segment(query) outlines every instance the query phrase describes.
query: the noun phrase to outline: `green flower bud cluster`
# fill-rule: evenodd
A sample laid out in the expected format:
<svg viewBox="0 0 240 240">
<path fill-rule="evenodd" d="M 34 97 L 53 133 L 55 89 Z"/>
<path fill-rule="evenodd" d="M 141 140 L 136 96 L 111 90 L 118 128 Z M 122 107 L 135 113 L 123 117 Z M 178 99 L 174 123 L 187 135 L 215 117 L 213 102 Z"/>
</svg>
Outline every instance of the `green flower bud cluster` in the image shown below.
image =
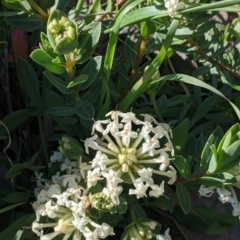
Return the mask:
<svg viewBox="0 0 240 240">
<path fill-rule="evenodd" d="M 48 38 L 52 47 L 53 48 L 55 53 L 62 54 L 68 54 L 74 51 L 78 46 L 78 30 L 76 24 L 69 19 L 68 16 L 59 10 L 54 10 L 50 15 L 48 20 L 47 27 L 47 32 Z"/>
<path fill-rule="evenodd" d="M 63 156 L 70 159 L 74 159 L 78 160 L 82 154 L 82 148 L 79 142 L 75 139 L 71 137 L 67 136 L 63 136 L 61 140 L 59 142 L 59 150 Z"/>
<path fill-rule="evenodd" d="M 114 207 L 115 206 L 113 202 L 112 201 L 110 196 L 108 196 L 102 192 L 101 192 L 94 194 L 91 198 L 91 206 L 96 209 L 102 211 L 107 212 L 111 211 Z"/>
</svg>

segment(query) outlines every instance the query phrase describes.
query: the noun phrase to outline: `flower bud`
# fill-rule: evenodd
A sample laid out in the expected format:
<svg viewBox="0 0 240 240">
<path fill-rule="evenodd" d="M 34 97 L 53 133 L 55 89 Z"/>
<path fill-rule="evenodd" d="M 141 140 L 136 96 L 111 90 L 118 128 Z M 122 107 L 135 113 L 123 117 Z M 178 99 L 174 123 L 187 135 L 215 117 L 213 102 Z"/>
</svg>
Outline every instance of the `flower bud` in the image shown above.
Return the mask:
<svg viewBox="0 0 240 240">
<path fill-rule="evenodd" d="M 109 196 L 102 192 L 98 192 L 100 193 L 95 193 L 97 194 L 92 195 L 91 200 L 91 206 L 96 209 L 101 211 L 108 212 L 113 209 L 115 205 L 114 204 Z"/>
<path fill-rule="evenodd" d="M 47 27 L 47 32 L 48 38 L 52 47 L 53 48 L 55 53 L 60 54 L 68 54 L 75 50 L 78 46 L 78 30 L 76 24 L 69 19 L 64 13 L 59 10 L 54 10 L 50 15 L 48 20 Z"/>
<path fill-rule="evenodd" d="M 71 159 L 79 159 L 79 158 L 82 154 L 82 148 L 79 142 L 75 139 L 71 137 L 67 136 L 63 136 L 61 141 L 59 141 L 60 147 L 59 145 L 59 150 L 64 157 Z"/>
</svg>

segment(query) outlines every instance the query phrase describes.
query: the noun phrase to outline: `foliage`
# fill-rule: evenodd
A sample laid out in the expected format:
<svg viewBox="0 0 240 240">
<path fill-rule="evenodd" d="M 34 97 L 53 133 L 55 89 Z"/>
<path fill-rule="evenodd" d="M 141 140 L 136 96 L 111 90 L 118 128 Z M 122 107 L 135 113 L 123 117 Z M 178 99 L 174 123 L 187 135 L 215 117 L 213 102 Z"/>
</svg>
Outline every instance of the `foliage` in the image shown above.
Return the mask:
<svg viewBox="0 0 240 240">
<path fill-rule="evenodd" d="M 0 49 L 2 56 L 0 144 L 3 150 L 0 156 L 1 187 L 0 213 L 2 219 L 0 239 L 30 239 L 37 234 L 42 239 L 112 239 L 114 234 L 116 239 L 172 239 L 174 233 L 162 227 L 161 213 L 167 214 L 188 227 L 210 234 L 219 234 L 229 231 L 234 225 L 239 224 L 240 204 L 236 194 L 240 179 L 240 126 L 240 101 L 238 80 L 240 75 L 239 63 L 240 49 L 239 0 L 218 1 L 170 0 L 79 1 L 74 5 L 68 0 L 23 0 L 2 0 L 0 14 Z M 197 195 L 209 198 L 213 203 L 211 208 L 193 203 Z M 216 206 L 225 203 L 225 212 L 218 212 Z M 226 14 L 228 20 L 222 20 L 220 12 Z"/>
</svg>

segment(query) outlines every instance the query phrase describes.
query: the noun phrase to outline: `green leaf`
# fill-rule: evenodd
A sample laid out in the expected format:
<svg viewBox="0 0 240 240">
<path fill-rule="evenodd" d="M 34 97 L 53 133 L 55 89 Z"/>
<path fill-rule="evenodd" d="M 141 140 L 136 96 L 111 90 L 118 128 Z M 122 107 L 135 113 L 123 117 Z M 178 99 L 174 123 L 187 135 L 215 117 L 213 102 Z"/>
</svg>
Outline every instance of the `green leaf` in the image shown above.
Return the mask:
<svg viewBox="0 0 240 240">
<path fill-rule="evenodd" d="M 232 142 L 233 136 L 237 134 L 240 129 L 239 130 L 240 126 L 238 122 L 237 124 L 233 125 L 226 133 L 221 140 L 218 146 L 217 150 L 218 154 L 221 154 L 221 152 L 226 150 L 231 144 Z"/>
<path fill-rule="evenodd" d="M 25 12 L 19 11 L 11 11 L 7 12 L 0 12 L 0 16 L 2 17 L 6 17 L 11 16 L 20 15 L 24 13 Z"/>
<path fill-rule="evenodd" d="M 212 154 L 209 164 L 208 169 L 209 172 L 212 173 L 216 171 L 217 167 L 217 163 L 218 159 L 217 160 L 216 154 Z M 216 146 L 215 145 L 211 145 L 210 148 L 212 151 L 212 146 Z"/>
<path fill-rule="evenodd" d="M 184 147 L 186 143 L 188 138 L 189 125 L 189 121 L 190 120 L 186 119 L 185 120 L 178 125 L 178 126 L 173 129 L 173 137 L 172 141 L 174 148 L 178 151 L 182 150 Z"/>
<path fill-rule="evenodd" d="M 159 111 L 161 114 L 162 115 L 164 113 L 168 106 L 168 101 L 166 95 L 163 95 L 159 98 L 158 98 L 157 102 L 157 106 Z"/>
<path fill-rule="evenodd" d="M 89 77 L 86 75 L 82 74 L 78 76 L 73 79 L 67 86 L 68 89 L 78 85 L 81 85 L 86 82 Z"/>
<path fill-rule="evenodd" d="M 194 31 L 194 37 L 195 37 L 199 36 L 198 37 L 204 34 L 214 27 L 216 26 L 216 21 L 211 20 L 206 22 L 205 22 L 197 27 Z M 209 71 L 209 67 L 207 65 L 207 67 Z"/>
<path fill-rule="evenodd" d="M 23 230 L 18 230 L 15 236 L 14 235 L 14 240 L 20 240 L 23 233 Z"/>
<path fill-rule="evenodd" d="M 171 162 L 178 170 L 181 175 L 185 178 L 190 178 L 191 176 L 191 170 L 189 164 L 185 158 L 179 155 L 175 155 L 173 160 Z"/>
<path fill-rule="evenodd" d="M 18 10 L 26 12 L 30 12 L 31 11 L 31 7 L 27 1 L 25 0 L 17 0 L 13 1 L 9 0 L 3 0 L 1 1 L 4 6 L 10 9 L 14 10 Z"/>
<path fill-rule="evenodd" d="M 9 132 L 11 133 L 17 129 L 24 123 L 28 120 L 30 116 L 29 111 L 29 109 L 21 109 L 23 110 L 18 110 L 11 113 L 2 119 L 2 121 L 6 126 Z M 7 133 L 6 129 L 0 124 L 0 136 L 6 135 Z"/>
<path fill-rule="evenodd" d="M 58 123 L 59 121 L 60 125 L 61 123 L 64 124 L 71 124 L 69 125 L 76 124 L 78 121 L 78 119 L 73 117 L 66 117 L 59 119 Z"/>
<path fill-rule="evenodd" d="M 30 55 L 31 58 L 38 64 L 48 70 L 52 72 L 52 73 L 59 74 L 63 73 L 65 70 L 65 69 L 62 64 L 53 63 L 53 57 L 52 57 L 47 53 L 41 49 L 35 49 Z"/>
<path fill-rule="evenodd" d="M 190 167 L 190 170 L 193 165 L 195 161 L 195 159 L 197 155 L 197 141 L 195 137 L 194 136 L 190 136 L 187 141 L 187 143 L 186 143 L 183 151 L 181 151 L 181 154 L 184 156 L 186 156 L 187 161 Z"/>
<path fill-rule="evenodd" d="M 50 109 L 50 108 L 63 106 L 67 103 L 66 102 L 61 96 L 54 92 L 50 90 L 46 89 L 45 92 L 45 96 L 47 108 Z"/>
<path fill-rule="evenodd" d="M 154 84 L 158 81 L 149 81 L 153 78 L 152 77 L 158 70 L 167 55 L 167 52 L 171 45 L 173 40 L 174 36 L 179 24 L 179 20 L 178 19 L 174 19 L 171 24 L 168 31 L 166 38 L 158 54 L 149 66 L 147 70 L 145 71 L 143 75 L 136 83 L 132 88 L 125 98 L 119 103 L 118 108 L 118 109 L 122 111 L 126 111 L 133 103 L 135 101 Z M 164 82 L 160 83 L 164 85 Z"/>
<path fill-rule="evenodd" d="M 127 201 L 122 197 L 121 196 L 119 197 L 120 203 L 120 204 L 115 206 L 114 209 L 115 210 L 120 214 L 125 214 L 127 210 L 128 204 L 127 206 Z"/>
<path fill-rule="evenodd" d="M 159 17 L 157 18 L 163 17 L 168 15 L 166 11 L 166 9 L 159 9 L 160 6 L 159 5 L 157 6 L 149 6 L 136 9 L 130 12 L 125 15 L 121 22 L 121 28 L 131 25 L 141 22 L 145 21 L 154 17 Z"/>
<path fill-rule="evenodd" d="M 206 99 L 200 104 L 200 105 L 197 109 L 197 110 L 192 119 L 195 123 L 196 122 L 205 116 L 212 108 L 215 104 L 216 100 L 216 97 L 210 97 Z"/>
<path fill-rule="evenodd" d="M 77 64 L 81 64 L 85 62 L 92 57 L 92 56 L 94 52 L 101 35 L 101 22 L 92 22 L 92 23 L 84 27 L 84 29 L 80 32 L 79 37 L 78 35 L 80 49 L 75 60 Z"/>
<path fill-rule="evenodd" d="M 28 14 L 20 14 L 22 15 L 10 16 L 5 18 L 5 21 L 10 25 L 16 28 L 24 29 L 24 30 L 28 31 L 32 31 L 38 29 L 42 26 L 44 22 L 41 20 L 32 16 L 33 17 L 26 15 Z"/>
<path fill-rule="evenodd" d="M 48 113 L 53 115 L 60 116 L 70 116 L 75 114 L 76 112 L 76 108 L 74 107 L 68 107 L 63 106 L 61 107 L 54 107 L 48 110 Z"/>
<path fill-rule="evenodd" d="M 218 145 L 223 136 L 223 130 L 219 127 L 217 127 L 214 131 L 209 137 L 206 143 L 202 152 L 201 157 L 200 165 L 203 172 L 205 172 L 208 168 L 212 155 L 212 151 L 210 147 L 213 145 Z"/>
<path fill-rule="evenodd" d="M 189 213 L 191 209 L 191 199 L 189 195 L 188 191 L 185 186 L 181 183 L 177 183 L 176 187 L 176 191 L 179 202 L 180 205 L 185 215 Z"/>
<path fill-rule="evenodd" d="M 17 163 L 19 164 L 14 164 L 8 171 L 5 176 L 5 179 L 8 179 L 16 176 L 20 174 L 21 174 L 21 173 L 23 169 L 27 169 L 28 167 L 26 163 Z"/>
<path fill-rule="evenodd" d="M 93 119 L 95 112 L 95 110 L 91 103 L 90 103 L 87 101 L 82 101 L 78 107 L 77 106 L 76 113 L 79 117 L 84 119 L 87 120 Z"/>
<path fill-rule="evenodd" d="M 43 73 L 46 78 L 60 91 L 65 94 L 70 94 L 71 91 L 68 89 L 67 88 L 67 84 L 59 78 L 55 76 L 51 73 L 48 71 L 44 71 Z"/>
<path fill-rule="evenodd" d="M 0 214 L 15 208 L 25 203 L 26 202 L 20 202 L 22 203 L 18 203 L 11 205 L 10 205 L 4 208 L 0 209 Z"/>
<path fill-rule="evenodd" d="M 15 233 L 20 229 L 21 229 L 24 224 L 30 224 L 34 221 L 35 217 L 36 219 L 35 214 L 25 214 L 25 215 L 19 218 L 10 225 L 5 230 L 0 233 L 0 239 L 9 240 L 13 240 Z"/>
<path fill-rule="evenodd" d="M 220 96 L 229 102 L 239 119 L 240 119 L 240 111 L 237 106 L 230 101 L 227 97 L 218 90 L 215 88 L 196 78 L 183 74 L 170 74 L 172 75 L 167 75 L 159 78 L 157 81 L 161 81 L 163 82 L 162 84 L 166 82 L 167 80 L 176 81 L 182 82 L 194 85 L 203 88 L 207 89 Z"/>
<path fill-rule="evenodd" d="M 2 201 L 3 199 L 3 201 L 11 204 L 16 203 L 22 202 L 26 202 L 29 198 L 31 196 L 30 192 L 10 192 L 10 193 L 5 196 L 6 197 L 1 198 Z"/>
<path fill-rule="evenodd" d="M 25 60 L 21 58 L 19 58 L 18 61 L 18 65 L 19 77 L 21 82 L 24 89 L 25 94 L 27 95 L 30 100 L 30 105 L 31 107 L 35 107 L 39 110 L 41 110 L 43 106 L 42 105 L 42 99 L 41 97 L 39 84 L 37 75 L 36 73 L 30 64 Z"/>
<path fill-rule="evenodd" d="M 78 46 L 78 41 L 76 40 L 71 39 L 73 38 L 64 37 L 64 38 L 60 40 L 57 44 L 54 49 L 54 52 L 61 55 L 65 54 L 69 54 L 69 53 L 74 51 Z"/>
<path fill-rule="evenodd" d="M 240 153 L 240 140 L 238 140 L 231 145 L 225 150 L 222 151 L 217 162 L 217 167 L 215 172 L 224 172 L 229 170 L 239 163 Z"/>
<path fill-rule="evenodd" d="M 145 37 L 149 36 L 155 32 L 156 32 L 159 27 L 159 26 L 154 23 L 150 21 L 147 21 L 143 23 L 141 27 L 141 36 Z"/>
<path fill-rule="evenodd" d="M 218 174 L 212 174 L 208 176 L 204 176 L 199 179 L 201 185 L 210 186 L 222 186 L 224 184 L 232 184 L 237 182 L 236 178 L 231 174 L 227 173 L 222 173 Z"/>
<path fill-rule="evenodd" d="M 209 226 L 207 230 L 207 234 L 212 234 L 216 235 L 219 234 L 226 233 L 234 226 L 229 224 L 223 223 L 221 223 L 217 221 L 215 222 L 214 222 Z"/>
<path fill-rule="evenodd" d="M 84 90 L 91 86 L 96 79 L 100 70 L 102 61 L 102 56 L 97 56 L 95 57 L 89 61 L 83 69 L 81 73 L 81 74 L 85 74 L 89 76 L 88 77 L 87 81 L 83 83 L 79 86 L 78 87 L 79 90 Z"/>
</svg>

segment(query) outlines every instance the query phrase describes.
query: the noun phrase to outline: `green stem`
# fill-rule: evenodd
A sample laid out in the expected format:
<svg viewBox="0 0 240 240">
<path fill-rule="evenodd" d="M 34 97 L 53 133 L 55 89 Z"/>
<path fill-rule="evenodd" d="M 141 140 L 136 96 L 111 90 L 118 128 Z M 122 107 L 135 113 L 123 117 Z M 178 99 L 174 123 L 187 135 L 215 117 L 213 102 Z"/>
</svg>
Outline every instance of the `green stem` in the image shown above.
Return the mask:
<svg viewBox="0 0 240 240">
<path fill-rule="evenodd" d="M 132 220 L 132 222 L 135 222 L 137 220 L 133 209 L 131 207 L 130 209 L 130 213 Z"/>
<path fill-rule="evenodd" d="M 156 113 L 161 122 L 165 122 L 163 120 L 160 112 L 157 105 L 156 98 L 155 94 L 151 94 L 150 97 L 150 101 L 153 106 Z"/>
<path fill-rule="evenodd" d="M 65 68 L 66 70 L 70 81 L 75 78 L 74 70 L 73 69 L 74 64 L 75 66 L 75 61 L 72 61 L 70 57 L 70 54 L 66 54 L 64 55 L 65 57 L 66 62 L 65 64 Z"/>
<path fill-rule="evenodd" d="M 39 114 L 38 116 L 38 124 L 40 135 L 40 137 L 42 145 L 43 151 L 46 161 L 47 163 L 48 161 L 48 155 L 45 143 L 43 129 L 41 116 Z"/>
<path fill-rule="evenodd" d="M 36 3 L 32 0 L 27 0 L 30 5 L 43 17 L 46 22 L 48 20 L 48 16 Z"/>
<path fill-rule="evenodd" d="M 74 14 L 74 18 L 78 17 L 79 16 L 82 9 L 83 5 L 85 1 L 83 0 L 78 0 L 75 10 Z"/>
</svg>

